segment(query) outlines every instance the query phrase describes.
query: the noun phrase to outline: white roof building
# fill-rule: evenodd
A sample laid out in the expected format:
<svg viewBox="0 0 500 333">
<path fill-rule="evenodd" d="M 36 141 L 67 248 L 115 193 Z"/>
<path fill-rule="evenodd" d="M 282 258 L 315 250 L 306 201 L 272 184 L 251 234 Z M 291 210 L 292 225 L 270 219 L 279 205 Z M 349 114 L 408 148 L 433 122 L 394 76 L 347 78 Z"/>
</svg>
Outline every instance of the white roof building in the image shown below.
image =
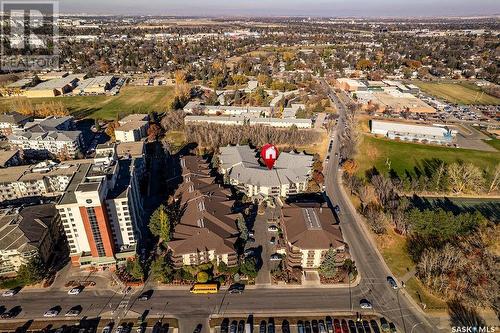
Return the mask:
<svg viewBox="0 0 500 333">
<path fill-rule="evenodd" d="M 426 141 L 430 143 L 446 144 L 451 143 L 456 136 L 456 131 L 451 131 L 447 126 L 429 126 L 385 121 L 371 120 L 371 133 L 385 136 L 391 139 L 398 139 L 408 141 L 417 141 L 421 142 Z"/>
</svg>

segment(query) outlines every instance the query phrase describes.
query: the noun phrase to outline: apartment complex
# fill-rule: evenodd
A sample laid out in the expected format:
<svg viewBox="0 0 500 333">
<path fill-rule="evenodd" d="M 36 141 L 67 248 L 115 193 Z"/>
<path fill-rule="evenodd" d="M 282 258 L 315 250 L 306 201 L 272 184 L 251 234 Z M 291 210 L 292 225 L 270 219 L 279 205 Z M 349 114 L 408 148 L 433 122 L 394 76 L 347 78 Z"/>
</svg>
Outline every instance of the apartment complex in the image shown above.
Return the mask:
<svg viewBox="0 0 500 333">
<path fill-rule="evenodd" d="M 51 261 L 56 250 L 56 246 L 61 234 L 59 217 L 53 204 L 45 204 L 13 209 L 8 209 L 0 210 L 0 276 L 10 276 L 15 275 L 21 265 L 25 264 L 31 259 L 37 256 L 46 264 Z"/>
<path fill-rule="evenodd" d="M 12 200 L 29 197 L 48 196 L 56 196 L 61 194 L 67 187 L 77 169 L 77 164 L 65 163 L 58 164 L 43 162 L 36 165 L 24 166 L 17 166 L 5 168 L 0 168 L 0 201 Z"/>
<path fill-rule="evenodd" d="M 16 112 L 11 112 L 9 113 L 4 113 L 0 114 L 0 137 L 5 136 L 6 137 L 11 134 L 15 131 L 21 130 L 28 121 L 33 117 L 20 114 Z"/>
<path fill-rule="evenodd" d="M 341 233 L 340 226 L 335 224 L 336 222 L 334 215 L 328 206 L 314 203 L 298 203 L 283 206 L 281 211 L 280 226 L 283 232 L 284 246 L 279 252 L 286 255 L 286 263 L 288 267 L 300 267 L 303 269 L 317 269 L 323 261 L 324 257 L 328 250 L 332 249 L 342 254 L 339 257 L 339 266 L 342 264 L 346 256 L 346 246 Z"/>
<path fill-rule="evenodd" d="M 247 125 L 254 126 L 258 125 L 282 128 L 289 128 L 294 126 L 300 129 L 305 129 L 312 128 L 312 119 L 280 118 L 264 118 L 256 117 L 234 116 L 198 116 L 190 115 L 185 117 L 185 124 L 208 123 L 226 125 Z"/>
<path fill-rule="evenodd" d="M 219 163 L 219 172 L 224 175 L 227 182 L 235 187 L 249 197 L 259 197 L 263 198 L 272 197 L 287 197 L 291 195 L 305 192 L 312 172 L 313 157 L 302 153 L 290 153 L 284 152 L 280 153 L 275 163 L 274 167 L 270 170 L 259 162 L 258 152 L 248 146 L 229 146 L 220 148 Z"/>
<path fill-rule="evenodd" d="M 50 155 L 55 155 L 64 156 L 68 158 L 75 158 L 80 151 L 83 143 L 82 134 L 80 131 L 74 130 L 74 118 L 71 116 L 58 117 L 51 116 L 41 119 L 36 119 L 32 121 L 25 122 L 22 128 L 17 129 L 7 136 L 9 142 L 12 147 L 23 150 L 26 155 L 38 157 L 50 157 Z"/>
<path fill-rule="evenodd" d="M 79 163 L 78 168 L 56 207 L 59 212 L 66 236 L 69 244 L 72 263 L 77 266 L 102 268 L 113 267 L 120 262 L 135 255 L 136 244 L 142 237 L 141 232 L 145 229 L 142 198 L 140 194 L 140 183 L 144 170 L 144 161 L 143 157 L 117 159 L 116 146 L 112 146 L 97 148 L 94 160 L 86 160 Z"/>
<path fill-rule="evenodd" d="M 148 122 L 149 118 L 147 114 L 134 114 L 122 118 L 119 122 L 120 126 L 115 129 L 115 135 L 116 141 L 121 142 L 134 142 L 139 141 L 147 135 Z"/>
<path fill-rule="evenodd" d="M 175 227 L 172 239 L 168 243 L 168 247 L 171 251 L 175 266 L 180 267 L 184 265 L 194 265 L 214 261 L 218 264 L 223 262 L 230 266 L 237 265 L 237 254 L 234 247 L 239 233 L 236 222 L 242 215 L 233 213 L 232 208 L 234 201 L 230 199 L 230 192 L 216 183 L 214 177 L 210 177 L 210 167 L 200 156 L 185 156 L 181 160 L 183 182 L 176 191 L 176 199 L 183 210 L 183 214 L 179 222 Z"/>
</svg>

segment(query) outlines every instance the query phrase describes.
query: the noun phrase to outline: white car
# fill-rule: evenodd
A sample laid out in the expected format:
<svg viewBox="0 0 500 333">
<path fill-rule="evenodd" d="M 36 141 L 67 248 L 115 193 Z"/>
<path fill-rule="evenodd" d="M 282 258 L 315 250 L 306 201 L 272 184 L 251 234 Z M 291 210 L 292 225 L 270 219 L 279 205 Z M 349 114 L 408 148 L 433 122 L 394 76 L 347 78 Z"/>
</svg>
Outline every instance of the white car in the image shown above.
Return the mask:
<svg viewBox="0 0 500 333">
<path fill-rule="evenodd" d="M 360 302 L 360 307 L 363 309 L 371 309 L 373 308 L 371 302 L 367 301 L 369 300 L 363 299 Z"/>
<path fill-rule="evenodd" d="M 115 333 L 122 333 L 123 329 L 123 326 L 121 325 L 117 327 L 115 331 Z"/>
<path fill-rule="evenodd" d="M 12 289 L 8 290 L 6 290 L 6 291 L 2 293 L 2 297 L 11 297 L 15 295 L 17 293 L 16 290 Z"/>
<path fill-rule="evenodd" d="M 59 313 L 60 312 L 54 309 L 50 309 L 52 310 L 49 310 L 44 313 L 44 317 L 56 317 Z"/>
<path fill-rule="evenodd" d="M 268 227 L 268 231 L 274 232 L 278 231 L 278 227 L 274 226 L 276 225 L 271 225 Z"/>
<path fill-rule="evenodd" d="M 84 287 L 77 287 L 70 289 L 68 292 L 69 295 L 77 295 L 82 292 L 83 288 Z"/>
</svg>

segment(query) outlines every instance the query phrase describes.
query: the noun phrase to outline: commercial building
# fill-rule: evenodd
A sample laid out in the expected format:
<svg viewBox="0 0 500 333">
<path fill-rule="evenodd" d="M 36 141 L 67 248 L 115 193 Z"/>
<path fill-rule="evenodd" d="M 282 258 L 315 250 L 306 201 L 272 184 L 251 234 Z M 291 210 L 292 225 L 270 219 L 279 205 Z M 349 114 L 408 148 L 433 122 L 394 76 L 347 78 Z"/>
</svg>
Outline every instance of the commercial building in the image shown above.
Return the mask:
<svg viewBox="0 0 500 333">
<path fill-rule="evenodd" d="M 337 79 L 336 80 L 336 86 L 344 90 L 349 92 L 364 91 L 368 89 L 368 88 L 363 82 L 356 80 L 348 78 L 339 78 Z"/>
<path fill-rule="evenodd" d="M 334 215 L 330 208 L 326 205 L 311 203 L 297 203 L 299 204 L 286 205 L 281 208 L 280 227 L 283 232 L 282 238 L 284 242 L 283 247 L 277 251 L 286 255 L 286 263 L 289 268 L 295 267 L 299 267 L 303 269 L 316 269 L 320 266 L 324 259 L 325 254 L 331 249 L 339 253 L 339 266 L 342 265 L 347 255 L 346 250 L 346 245 L 343 239 L 340 227 L 336 222 Z"/>
<path fill-rule="evenodd" d="M 22 130 L 26 123 L 29 122 L 32 118 L 31 116 L 23 115 L 16 112 L 12 112 L 8 113 L 4 113 L 0 114 L 0 136 L 7 136 L 11 134 L 16 131 Z"/>
<path fill-rule="evenodd" d="M 79 82 L 75 89 L 73 91 L 74 94 L 88 94 L 86 95 L 95 94 L 104 94 L 111 89 L 113 81 L 115 80 L 115 76 L 111 75 L 105 76 L 99 76 L 91 78 L 85 79 Z"/>
<path fill-rule="evenodd" d="M 179 223 L 175 227 L 172 239 L 168 243 L 168 247 L 172 252 L 172 258 L 176 267 L 180 267 L 184 265 L 196 265 L 213 261 L 217 264 L 223 262 L 229 266 L 237 265 L 237 254 L 234 247 L 239 233 L 236 222 L 242 215 L 233 213 L 232 208 L 234 201 L 230 199 L 231 193 L 216 183 L 214 177 L 210 177 L 210 169 L 207 163 L 199 156 L 185 156 L 181 160 L 183 182 L 179 187 L 175 194 L 179 207 L 183 207 L 183 213 Z"/>
<path fill-rule="evenodd" d="M 5 97 L 20 96 L 24 95 L 24 92 L 31 87 L 32 87 L 39 83 L 41 81 L 35 76 L 33 77 L 32 77 L 20 79 L 3 87 L 0 88 L 0 95 Z"/>
<path fill-rule="evenodd" d="M 144 171 L 144 161 L 143 157 L 118 159 L 115 146 L 97 148 L 94 160 L 82 161 L 56 207 L 58 209 L 70 249 L 71 262 L 76 266 L 102 268 L 114 268 L 116 264 L 122 262 L 135 255 L 137 242 L 142 238 L 142 233 L 145 229 L 142 197 L 140 193 L 140 184 Z"/>
<path fill-rule="evenodd" d="M 305 192 L 312 172 L 313 157 L 302 153 L 291 153 L 283 152 L 279 154 L 274 166 L 271 170 L 259 163 L 258 152 L 248 146 L 229 146 L 220 148 L 219 163 L 219 172 L 224 175 L 227 182 L 235 187 L 249 197 L 258 197 L 262 198 L 273 197 L 287 197 L 291 195 Z"/>
<path fill-rule="evenodd" d="M 60 221 L 56 210 L 54 204 L 45 204 L 26 207 L 0 210 L 0 276 L 11 276 L 15 275 L 19 268 L 30 260 L 35 257 L 39 257 L 43 263 L 48 264 L 52 259 L 56 251 L 62 251 L 57 246 L 61 234 Z"/>
<path fill-rule="evenodd" d="M 445 125 L 437 126 L 438 125 L 430 126 L 420 125 L 387 121 L 371 120 L 371 133 L 373 134 L 382 135 L 390 139 L 396 139 L 406 141 L 415 141 L 427 143 L 444 144 L 449 144 L 453 142 L 456 137 L 456 131 L 453 131 Z"/>
<path fill-rule="evenodd" d="M 80 75 L 72 74 L 73 75 L 68 75 L 61 78 L 52 79 L 47 81 L 42 82 L 35 86 L 26 90 L 24 93 L 25 96 L 29 98 L 48 97 L 53 97 L 66 94 L 71 92 L 75 88 L 77 83 L 79 80 Z"/>
</svg>

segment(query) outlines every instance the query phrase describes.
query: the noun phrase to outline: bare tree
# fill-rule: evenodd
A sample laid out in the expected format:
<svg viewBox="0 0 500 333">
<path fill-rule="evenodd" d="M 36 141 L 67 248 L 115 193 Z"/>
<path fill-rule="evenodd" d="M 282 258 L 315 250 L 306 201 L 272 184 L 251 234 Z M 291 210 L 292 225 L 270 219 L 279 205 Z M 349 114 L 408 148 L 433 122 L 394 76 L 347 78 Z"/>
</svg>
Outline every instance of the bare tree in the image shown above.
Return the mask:
<svg viewBox="0 0 500 333">
<path fill-rule="evenodd" d="M 481 170 L 477 167 L 471 163 L 453 163 L 448 166 L 447 171 L 450 181 L 451 188 L 454 193 L 472 192 L 476 193 L 482 188 L 484 183 L 484 179 Z"/>
</svg>

